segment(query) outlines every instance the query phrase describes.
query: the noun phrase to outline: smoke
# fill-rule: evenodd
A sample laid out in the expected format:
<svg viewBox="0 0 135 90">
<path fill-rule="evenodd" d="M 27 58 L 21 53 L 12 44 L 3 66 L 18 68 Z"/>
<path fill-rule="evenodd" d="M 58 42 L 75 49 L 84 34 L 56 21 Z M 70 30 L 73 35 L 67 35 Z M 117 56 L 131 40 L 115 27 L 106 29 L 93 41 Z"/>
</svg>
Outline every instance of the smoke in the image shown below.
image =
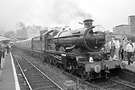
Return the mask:
<svg viewBox="0 0 135 90">
<path fill-rule="evenodd" d="M 53 4 L 52 13 L 50 19 L 51 17 L 53 21 L 54 20 L 55 23 L 62 24 L 68 24 L 73 23 L 71 22 L 77 19 L 80 19 L 91 18 L 91 15 L 86 13 L 81 9 L 74 3 L 70 1 L 66 0 L 55 0 Z"/>
<path fill-rule="evenodd" d="M 27 13 L 25 13 L 24 18 L 25 22 L 29 22 L 29 24 L 33 24 L 40 25 L 48 26 L 63 25 L 72 25 L 70 24 L 78 19 L 82 19 L 81 20 L 87 17 L 90 18 L 91 18 L 91 15 L 86 13 L 81 9 L 79 8 L 75 2 L 67 0 L 36 0 L 31 6 L 31 7 Z"/>
</svg>

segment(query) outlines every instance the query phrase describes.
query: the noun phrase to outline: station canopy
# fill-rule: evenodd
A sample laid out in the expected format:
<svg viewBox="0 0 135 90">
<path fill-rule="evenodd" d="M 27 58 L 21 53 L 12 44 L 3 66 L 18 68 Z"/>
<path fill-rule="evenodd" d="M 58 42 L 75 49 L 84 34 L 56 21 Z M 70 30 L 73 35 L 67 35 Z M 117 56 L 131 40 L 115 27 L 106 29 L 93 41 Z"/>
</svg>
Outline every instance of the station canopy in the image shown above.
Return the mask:
<svg viewBox="0 0 135 90">
<path fill-rule="evenodd" d="M 0 42 L 9 42 L 10 40 L 11 39 L 1 36 L 0 37 Z"/>
</svg>

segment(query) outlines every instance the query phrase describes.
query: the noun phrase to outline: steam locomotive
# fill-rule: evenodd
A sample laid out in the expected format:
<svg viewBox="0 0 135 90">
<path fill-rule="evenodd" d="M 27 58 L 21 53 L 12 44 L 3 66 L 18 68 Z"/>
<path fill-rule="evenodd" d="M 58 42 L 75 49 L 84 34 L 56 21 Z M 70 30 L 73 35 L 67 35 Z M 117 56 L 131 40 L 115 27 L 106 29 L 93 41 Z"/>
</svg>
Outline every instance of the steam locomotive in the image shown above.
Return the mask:
<svg viewBox="0 0 135 90">
<path fill-rule="evenodd" d="M 109 77 L 108 76 L 111 70 L 113 70 L 120 67 L 120 61 L 111 61 L 107 59 L 109 58 L 105 58 L 106 53 L 104 53 L 103 48 L 104 48 L 105 40 L 105 33 L 103 32 L 96 31 L 94 32 L 93 30 L 94 26 L 92 25 L 93 21 L 92 19 L 87 19 L 83 21 L 84 27 L 85 28 L 75 29 L 77 30 L 65 29 L 65 28 L 61 31 L 54 30 L 50 30 L 46 32 L 38 37 L 35 37 L 30 40 L 16 43 L 16 46 L 28 48 L 33 50 L 40 51 L 44 52 L 44 61 L 50 63 L 54 65 L 60 65 L 66 70 L 72 73 L 76 73 L 82 77 L 83 78 L 91 80 L 93 79 L 105 77 Z"/>
</svg>

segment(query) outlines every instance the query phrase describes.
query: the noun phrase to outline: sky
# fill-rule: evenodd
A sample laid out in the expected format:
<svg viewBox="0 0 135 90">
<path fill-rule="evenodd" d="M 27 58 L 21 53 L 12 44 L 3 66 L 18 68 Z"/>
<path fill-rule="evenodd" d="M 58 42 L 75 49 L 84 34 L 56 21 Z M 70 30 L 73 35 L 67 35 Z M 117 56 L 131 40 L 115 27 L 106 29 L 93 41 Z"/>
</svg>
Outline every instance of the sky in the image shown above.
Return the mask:
<svg viewBox="0 0 135 90">
<path fill-rule="evenodd" d="M 128 16 L 133 15 L 135 15 L 135 0 L 0 0 L 0 31 L 3 30 L 7 31 L 12 30 L 16 30 L 17 26 L 17 23 L 22 22 L 26 24 L 27 25 L 33 25 L 33 24 L 37 25 L 46 26 L 65 25 L 70 25 L 74 27 L 77 27 L 78 22 L 82 22 L 82 20 L 86 18 L 90 18 L 94 19 L 94 24 L 96 25 L 100 25 L 106 29 L 107 30 L 112 30 L 113 27 L 122 24 L 128 24 Z"/>
</svg>

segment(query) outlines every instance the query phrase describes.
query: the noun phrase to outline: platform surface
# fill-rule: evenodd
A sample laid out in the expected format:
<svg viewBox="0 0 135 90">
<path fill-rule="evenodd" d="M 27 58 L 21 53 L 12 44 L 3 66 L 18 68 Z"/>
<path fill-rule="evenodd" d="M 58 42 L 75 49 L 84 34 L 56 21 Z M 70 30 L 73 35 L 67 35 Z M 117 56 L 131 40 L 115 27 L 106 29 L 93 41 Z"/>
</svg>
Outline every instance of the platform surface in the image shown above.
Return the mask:
<svg viewBox="0 0 135 90">
<path fill-rule="evenodd" d="M 16 70 L 15 69 L 13 60 L 12 55 L 11 53 L 9 54 L 5 57 L 5 62 L 3 68 L 4 69 L 0 69 L 0 90 L 20 90 L 20 89 L 17 76 L 16 74 Z"/>
</svg>

